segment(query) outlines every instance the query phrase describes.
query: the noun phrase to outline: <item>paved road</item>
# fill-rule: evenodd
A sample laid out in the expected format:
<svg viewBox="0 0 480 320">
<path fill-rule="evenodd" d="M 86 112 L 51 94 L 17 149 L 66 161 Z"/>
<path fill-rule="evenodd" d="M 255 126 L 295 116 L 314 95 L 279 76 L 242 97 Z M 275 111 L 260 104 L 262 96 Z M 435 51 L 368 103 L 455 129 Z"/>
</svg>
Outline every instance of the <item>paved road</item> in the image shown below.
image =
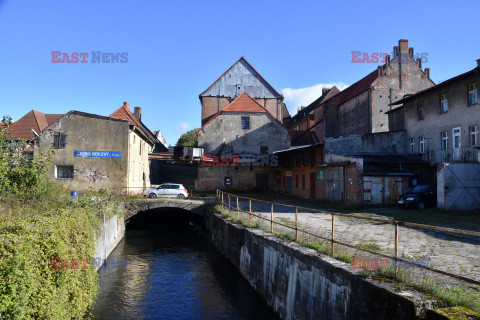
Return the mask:
<svg viewBox="0 0 480 320">
<path fill-rule="evenodd" d="M 464 276 L 480 281 L 480 238 L 476 237 L 431 230 L 399 226 L 399 256 L 418 260 L 416 261 L 435 268 Z M 351 218 L 337 217 L 335 219 L 335 236 L 336 240 L 355 245 L 365 245 L 371 248 L 377 248 L 384 254 L 394 255 L 394 225 Z M 313 233 L 322 235 L 330 238 L 332 220 L 330 214 L 312 213 L 305 210 L 300 210 L 298 215 L 300 228 L 307 230 Z M 275 222 L 295 226 L 295 208 L 274 206 L 274 218 Z M 270 205 L 259 202 L 252 202 L 252 211 L 270 220 Z M 341 246 L 340 250 L 356 256 L 371 258 L 370 254 Z M 248 201 L 239 200 L 240 207 L 247 211 L 249 206 Z M 275 225 L 275 231 L 280 232 L 294 231 Z M 301 240 L 310 242 L 315 240 L 302 234 Z M 236 207 L 236 199 L 232 198 L 231 205 Z M 265 226 L 270 226 L 269 221 L 264 221 Z M 282 204 L 290 204 L 287 199 Z M 354 214 L 358 215 L 369 215 L 367 214 Z M 327 246 L 329 242 L 324 242 Z"/>
</svg>

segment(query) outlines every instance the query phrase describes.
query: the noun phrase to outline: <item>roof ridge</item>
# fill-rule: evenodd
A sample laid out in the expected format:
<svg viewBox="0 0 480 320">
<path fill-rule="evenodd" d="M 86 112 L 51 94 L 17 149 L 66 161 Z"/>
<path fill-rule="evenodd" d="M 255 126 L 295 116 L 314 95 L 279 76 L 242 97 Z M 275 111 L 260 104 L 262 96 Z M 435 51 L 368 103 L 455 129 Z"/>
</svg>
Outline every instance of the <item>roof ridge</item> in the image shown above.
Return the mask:
<svg viewBox="0 0 480 320">
<path fill-rule="evenodd" d="M 284 99 L 283 95 L 278 92 L 262 75 L 248 62 L 244 56 L 242 56 L 234 63 L 224 72 L 206 89 L 201 93 L 199 94 L 199 98 L 200 97 L 206 92 L 216 83 L 229 71 L 239 62 L 242 60 L 246 62 L 249 67 L 253 69 L 253 70 L 267 85 L 269 87 L 278 95 Z"/>
</svg>

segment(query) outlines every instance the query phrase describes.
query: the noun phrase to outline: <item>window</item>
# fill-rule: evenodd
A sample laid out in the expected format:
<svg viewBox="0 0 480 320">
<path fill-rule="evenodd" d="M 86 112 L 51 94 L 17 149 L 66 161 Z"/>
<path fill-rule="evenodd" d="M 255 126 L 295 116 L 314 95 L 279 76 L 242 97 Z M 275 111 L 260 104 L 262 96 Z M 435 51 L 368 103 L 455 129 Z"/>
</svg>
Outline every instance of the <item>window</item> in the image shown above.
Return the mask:
<svg viewBox="0 0 480 320">
<path fill-rule="evenodd" d="M 453 142 L 453 148 L 455 148 L 456 149 L 461 147 L 461 129 L 460 127 L 452 129 L 452 133 L 453 137 L 452 136 Z"/>
<path fill-rule="evenodd" d="M 440 101 L 441 109 L 441 113 L 446 113 L 448 110 L 448 101 L 447 96 L 446 94 L 442 94 L 441 96 L 440 94 Z"/>
<path fill-rule="evenodd" d="M 468 86 L 468 99 L 469 105 L 474 105 L 478 103 L 478 88 L 477 83 L 475 83 Z"/>
<path fill-rule="evenodd" d="M 66 137 L 67 135 L 63 132 L 56 132 L 54 133 L 53 148 L 58 149 L 64 149 L 66 144 Z"/>
<path fill-rule="evenodd" d="M 474 125 L 469 127 L 470 139 L 470 145 L 473 146 L 478 146 L 480 145 L 479 136 L 479 125 Z"/>
<path fill-rule="evenodd" d="M 448 149 L 448 134 L 445 130 L 444 132 L 441 132 L 441 149 L 444 150 Z"/>
<path fill-rule="evenodd" d="M 250 128 L 250 117 L 241 117 L 241 119 L 242 129 L 247 130 L 251 129 Z"/>
<path fill-rule="evenodd" d="M 260 154 L 268 154 L 269 152 L 268 146 L 260 146 Z"/>
<path fill-rule="evenodd" d="M 299 185 L 299 180 L 298 182 L 299 178 L 298 180 L 298 175 L 296 175 L 295 188 L 298 189 Z"/>
<path fill-rule="evenodd" d="M 230 177 L 224 177 L 224 186 L 230 187 L 231 185 L 232 187 L 232 178 Z"/>
<path fill-rule="evenodd" d="M 414 154 L 415 152 L 415 139 L 413 138 L 409 138 L 409 149 L 411 154 Z"/>
<path fill-rule="evenodd" d="M 420 121 L 425 119 L 425 112 L 424 105 L 423 103 L 420 103 L 417 105 L 418 119 Z"/>
<path fill-rule="evenodd" d="M 224 149 L 224 153 L 227 154 L 232 154 L 233 152 L 233 146 L 225 146 Z"/>
<path fill-rule="evenodd" d="M 304 191 L 305 187 L 305 175 L 302 175 L 302 188 Z"/>
<path fill-rule="evenodd" d="M 74 175 L 74 167 L 72 166 L 58 166 L 57 164 L 56 169 L 56 178 L 67 179 L 73 179 Z"/>
<path fill-rule="evenodd" d="M 424 136 L 420 136 L 419 139 L 419 152 L 423 154 L 424 152 L 425 154 L 425 138 Z"/>
</svg>

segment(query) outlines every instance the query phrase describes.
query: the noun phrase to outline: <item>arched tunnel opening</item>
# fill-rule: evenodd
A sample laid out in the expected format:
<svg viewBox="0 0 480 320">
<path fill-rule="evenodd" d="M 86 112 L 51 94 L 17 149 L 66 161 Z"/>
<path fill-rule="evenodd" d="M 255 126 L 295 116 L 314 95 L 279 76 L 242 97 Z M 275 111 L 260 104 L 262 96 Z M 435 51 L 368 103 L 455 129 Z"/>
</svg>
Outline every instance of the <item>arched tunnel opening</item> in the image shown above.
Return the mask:
<svg viewBox="0 0 480 320">
<path fill-rule="evenodd" d="M 139 212 L 126 221 L 126 230 L 161 230 L 165 231 L 176 230 L 185 230 L 203 228 L 204 224 L 204 218 L 198 214 L 184 209 L 168 207 L 158 208 Z"/>
</svg>

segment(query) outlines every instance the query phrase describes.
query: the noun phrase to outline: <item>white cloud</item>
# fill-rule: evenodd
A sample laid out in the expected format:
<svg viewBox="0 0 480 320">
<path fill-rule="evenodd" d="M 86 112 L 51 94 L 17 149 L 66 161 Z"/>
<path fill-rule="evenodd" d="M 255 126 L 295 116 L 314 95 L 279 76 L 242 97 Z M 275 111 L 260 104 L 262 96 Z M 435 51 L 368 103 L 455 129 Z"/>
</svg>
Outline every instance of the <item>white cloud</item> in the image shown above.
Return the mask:
<svg viewBox="0 0 480 320">
<path fill-rule="evenodd" d="M 178 133 L 184 133 L 189 130 L 190 127 L 188 122 L 182 122 L 176 126 L 175 127 L 175 131 Z"/>
<path fill-rule="evenodd" d="M 339 90 L 343 90 L 349 86 L 345 84 L 341 82 L 337 83 L 329 83 L 325 84 L 321 83 L 308 87 L 295 89 L 291 88 L 285 88 L 281 91 L 285 99 L 284 100 L 290 113 L 292 116 L 296 114 L 299 107 L 308 105 L 314 101 L 322 95 L 322 88 L 330 88 L 335 85 Z"/>
</svg>

